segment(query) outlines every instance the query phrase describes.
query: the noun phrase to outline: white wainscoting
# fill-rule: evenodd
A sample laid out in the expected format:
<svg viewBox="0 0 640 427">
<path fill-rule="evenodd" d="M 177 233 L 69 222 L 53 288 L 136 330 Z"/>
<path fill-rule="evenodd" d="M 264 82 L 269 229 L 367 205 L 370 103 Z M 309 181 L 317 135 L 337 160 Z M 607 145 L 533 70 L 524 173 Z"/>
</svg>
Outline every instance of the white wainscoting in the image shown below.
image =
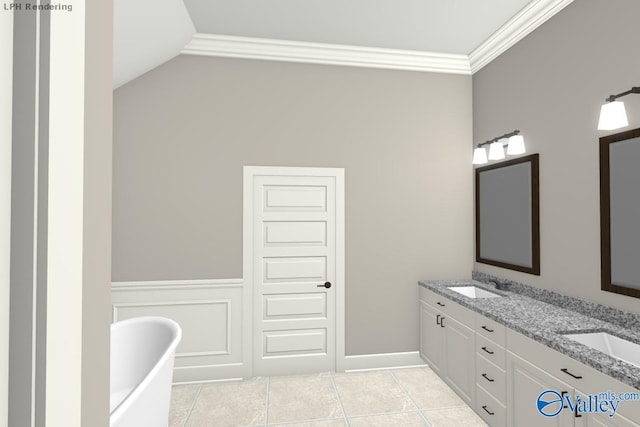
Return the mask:
<svg viewBox="0 0 640 427">
<path fill-rule="evenodd" d="M 251 302 L 246 301 L 242 279 L 215 280 L 144 281 L 138 282 L 113 282 L 112 287 L 112 317 L 113 322 L 139 316 L 161 316 L 173 319 L 181 325 L 183 334 L 182 340 L 176 351 L 174 383 L 202 382 L 238 378 L 245 378 L 251 376 L 251 367 L 246 356 L 247 352 L 246 343 L 250 338 L 251 331 L 247 329 L 251 323 L 243 321 L 243 305 Z"/>
<path fill-rule="evenodd" d="M 247 317 L 251 311 L 250 293 L 245 288 L 243 279 L 217 279 L 207 280 L 112 282 L 112 318 L 114 322 L 140 316 L 161 316 L 170 318 L 182 325 L 183 337 L 176 351 L 174 383 L 186 383 L 248 378 L 252 376 L 251 356 L 251 321 Z M 345 371 L 373 370 L 425 366 L 418 352 L 408 352 L 346 356 L 342 365 Z"/>
</svg>

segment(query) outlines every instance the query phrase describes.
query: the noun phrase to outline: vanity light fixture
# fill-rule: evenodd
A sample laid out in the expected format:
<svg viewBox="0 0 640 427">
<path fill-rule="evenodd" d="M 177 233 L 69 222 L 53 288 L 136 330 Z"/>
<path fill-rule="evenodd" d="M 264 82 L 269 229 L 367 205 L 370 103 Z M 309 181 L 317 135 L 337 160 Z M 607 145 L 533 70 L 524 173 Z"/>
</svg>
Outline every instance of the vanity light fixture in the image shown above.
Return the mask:
<svg viewBox="0 0 640 427">
<path fill-rule="evenodd" d="M 504 147 L 502 141 L 496 141 L 492 143 L 491 143 L 489 147 L 489 152 L 488 159 L 491 160 L 497 160 L 504 159 L 505 157 Z"/>
<path fill-rule="evenodd" d="M 482 147 L 476 147 L 474 151 L 473 159 L 472 163 L 475 164 L 486 164 L 488 161 L 487 156 L 486 149 Z"/>
<path fill-rule="evenodd" d="M 507 146 L 507 155 L 515 155 L 522 154 L 526 152 L 524 143 L 524 139 L 519 130 L 514 130 L 514 131 L 478 144 L 474 151 L 472 164 L 484 164 L 488 162 L 488 160 L 499 160 L 505 158 L 504 146 Z M 487 158 L 485 145 L 489 144 L 489 154 Z"/>
<path fill-rule="evenodd" d="M 602 105 L 598 125 L 598 130 L 612 130 L 628 126 L 628 121 L 624 103 L 621 101 L 616 101 L 616 99 L 633 93 L 640 94 L 640 87 L 632 87 L 630 90 L 616 95 L 612 95 L 606 99 L 606 103 Z"/>
</svg>

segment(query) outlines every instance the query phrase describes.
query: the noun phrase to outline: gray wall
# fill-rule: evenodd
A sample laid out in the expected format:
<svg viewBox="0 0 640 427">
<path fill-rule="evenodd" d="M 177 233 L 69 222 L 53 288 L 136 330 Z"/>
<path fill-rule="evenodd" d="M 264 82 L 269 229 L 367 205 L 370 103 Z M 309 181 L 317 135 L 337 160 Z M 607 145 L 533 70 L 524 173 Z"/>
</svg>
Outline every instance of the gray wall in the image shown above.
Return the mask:
<svg viewBox="0 0 640 427">
<path fill-rule="evenodd" d="M 640 309 L 637 299 L 600 291 L 599 159 L 597 138 L 620 131 L 605 132 L 596 130 L 600 106 L 608 95 L 622 92 L 640 84 L 640 58 L 637 54 L 640 30 L 636 17 L 640 14 L 640 3 L 636 0 L 579 0 L 572 4 L 473 76 L 474 141 L 478 142 L 515 129 L 522 130 L 529 153 L 540 153 L 541 276 L 537 277 L 477 263 L 478 270 L 638 313 Z M 624 99 L 632 129 L 640 126 L 640 95 L 631 95 Z"/>
<path fill-rule="evenodd" d="M 417 280 L 427 278 L 469 277 L 472 266 L 472 248 L 471 87 L 470 76 L 408 72 L 260 61 L 180 56 L 119 89 L 114 94 L 113 281 L 221 278 L 242 277 L 242 165 L 344 167 L 346 176 L 346 350 L 348 355 L 374 353 L 413 351 L 418 350 Z"/>
<path fill-rule="evenodd" d="M 81 426 L 105 427 L 109 425 L 109 407 L 111 296 L 111 263 L 112 189 L 113 69 L 113 0 L 102 0 L 98 2 L 87 2 L 85 6 L 85 27 L 84 136 L 83 255 L 82 330 L 82 387 Z"/>
</svg>

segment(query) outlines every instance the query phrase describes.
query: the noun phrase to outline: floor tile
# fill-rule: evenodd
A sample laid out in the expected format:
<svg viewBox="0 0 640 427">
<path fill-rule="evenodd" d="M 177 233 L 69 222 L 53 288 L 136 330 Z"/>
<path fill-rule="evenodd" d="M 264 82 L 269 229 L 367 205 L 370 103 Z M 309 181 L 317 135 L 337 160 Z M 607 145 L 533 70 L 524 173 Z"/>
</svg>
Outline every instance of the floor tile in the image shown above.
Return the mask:
<svg viewBox="0 0 640 427">
<path fill-rule="evenodd" d="M 297 423 L 277 424 L 269 424 L 269 427 L 347 427 L 347 424 L 345 420 L 322 420 L 320 421 L 313 421 Z"/>
<path fill-rule="evenodd" d="M 360 415 L 371 415 L 392 412 L 403 412 L 417 409 L 409 397 L 396 382 L 389 371 L 372 371 L 370 372 L 348 373 L 335 374 L 334 378 L 345 412 L 348 417 Z"/>
<path fill-rule="evenodd" d="M 423 427 L 428 425 L 418 411 L 409 413 L 391 414 L 350 418 L 349 419 L 349 423 L 350 427 Z"/>
<path fill-rule="evenodd" d="M 257 425 L 264 425 L 266 418 L 267 377 L 259 377 L 241 381 L 223 382 L 204 384 L 187 422 L 187 427 L 223 427 Z"/>
<path fill-rule="evenodd" d="M 172 387 L 170 408 L 169 417 L 169 427 L 183 427 L 190 410 L 191 410 L 194 400 L 202 384 L 196 384 L 194 385 L 177 385 Z"/>
<path fill-rule="evenodd" d="M 486 423 L 468 407 L 459 407 L 461 408 L 440 409 L 423 411 L 424 415 L 432 425 L 434 427 L 447 427 L 454 426 L 477 427 L 487 427 Z"/>
<path fill-rule="evenodd" d="M 297 421 L 322 420 L 343 417 L 339 401 L 329 373 L 278 377 L 271 377 L 269 392 L 268 423 L 277 423 Z"/>
<path fill-rule="evenodd" d="M 464 406 L 465 402 L 454 392 L 429 368 L 417 368 L 415 369 L 404 369 L 392 371 L 402 386 L 409 394 L 420 409 L 429 409 L 450 407 L 457 406 Z"/>
</svg>

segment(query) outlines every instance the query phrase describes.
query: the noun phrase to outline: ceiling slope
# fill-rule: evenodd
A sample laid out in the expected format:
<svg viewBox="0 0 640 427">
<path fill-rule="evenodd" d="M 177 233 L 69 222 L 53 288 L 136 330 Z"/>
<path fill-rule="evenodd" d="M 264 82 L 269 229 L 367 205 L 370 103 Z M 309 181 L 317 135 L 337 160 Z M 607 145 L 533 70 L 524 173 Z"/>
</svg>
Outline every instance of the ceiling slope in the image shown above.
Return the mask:
<svg viewBox="0 0 640 427">
<path fill-rule="evenodd" d="M 178 55 L 196 31 L 189 14 L 182 0 L 114 0 L 114 89 L 145 73 Z"/>
<path fill-rule="evenodd" d="M 290 28 L 282 28 L 289 37 L 277 38 L 264 37 L 273 22 L 247 27 L 256 11 L 244 8 L 245 14 L 235 15 L 234 7 L 239 7 L 248 0 L 186 0 L 188 10 L 183 0 L 114 0 L 114 89 L 180 54 L 184 54 L 282 61 L 459 74 L 473 74 L 490 62 L 575 0 L 519 0 L 518 5 L 525 5 L 513 12 L 514 2 L 510 6 L 509 15 L 496 22 L 495 15 L 481 33 L 476 26 L 465 35 L 457 15 L 443 12 L 443 3 L 439 1 L 420 1 L 418 6 L 411 0 L 394 3 L 395 14 L 415 15 L 418 9 L 431 4 L 438 15 L 448 16 L 449 23 L 461 35 L 425 33 L 424 37 L 432 38 L 423 46 L 432 46 L 435 50 L 411 49 L 416 44 L 407 39 L 404 44 L 398 37 L 393 27 L 377 29 L 376 42 L 354 45 L 350 43 L 361 29 L 355 20 L 351 34 L 332 33 L 333 25 L 326 25 L 325 37 L 318 33 L 305 33 L 294 19 L 301 11 L 294 7 L 287 13 L 288 21 L 281 16 L 274 18 L 265 13 L 262 20 L 272 19 L 284 26 L 289 22 Z M 202 28 L 211 29 L 221 22 L 220 14 L 231 21 L 240 20 L 228 28 L 229 33 L 221 34 L 202 33 Z M 457 0 L 448 2 L 459 10 L 464 5 L 477 4 L 477 0 Z M 260 7 L 281 5 L 289 0 L 264 0 Z M 336 0 L 311 3 L 317 8 L 326 3 L 327 8 L 336 7 Z M 457 53 L 458 48 L 460 40 L 464 40 L 464 53 Z M 366 34 L 372 30 L 366 22 L 361 30 Z M 334 40 L 338 43 L 309 41 L 309 39 Z M 427 23 L 434 17 L 422 14 Z M 437 37 L 457 39 L 437 41 Z M 500 6 L 501 0 L 489 0 Z M 196 27 L 190 16 L 196 16 Z M 397 48 L 380 47 L 391 44 Z M 240 22 L 244 16 L 248 22 Z M 335 17 L 339 22 L 343 17 Z"/>
</svg>

